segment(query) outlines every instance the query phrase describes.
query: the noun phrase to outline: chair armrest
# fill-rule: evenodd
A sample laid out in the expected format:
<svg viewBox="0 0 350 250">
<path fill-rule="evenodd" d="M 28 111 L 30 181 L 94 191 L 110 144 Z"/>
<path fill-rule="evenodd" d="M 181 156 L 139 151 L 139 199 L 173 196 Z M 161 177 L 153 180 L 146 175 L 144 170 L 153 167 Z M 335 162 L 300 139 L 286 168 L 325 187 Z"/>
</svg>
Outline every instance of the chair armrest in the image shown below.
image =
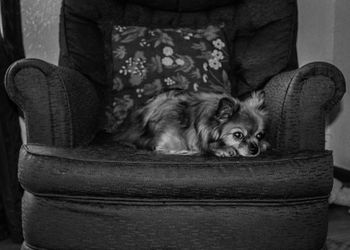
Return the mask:
<svg viewBox="0 0 350 250">
<path fill-rule="evenodd" d="M 97 130 L 99 101 L 96 91 L 92 83 L 85 77 L 77 71 L 67 68 L 53 65 L 37 59 L 24 59 L 16 62 L 10 66 L 6 74 L 5 83 L 6 90 L 9 96 L 23 111 L 26 125 L 27 135 L 27 143 L 35 143 L 39 144 L 63 147 L 73 147 L 86 144 L 90 142 Z"/>
<path fill-rule="evenodd" d="M 269 138 L 270 142 L 274 148 L 283 151 L 316 150 L 324 150 L 325 144 L 325 116 L 341 99 L 345 92 L 345 81 L 341 72 L 334 66 L 330 64 L 322 62 L 314 62 L 306 65 L 296 70 L 282 73 L 272 78 L 267 84 L 264 89 L 266 94 L 266 105 L 270 113 L 271 121 L 270 120 Z"/>
</svg>

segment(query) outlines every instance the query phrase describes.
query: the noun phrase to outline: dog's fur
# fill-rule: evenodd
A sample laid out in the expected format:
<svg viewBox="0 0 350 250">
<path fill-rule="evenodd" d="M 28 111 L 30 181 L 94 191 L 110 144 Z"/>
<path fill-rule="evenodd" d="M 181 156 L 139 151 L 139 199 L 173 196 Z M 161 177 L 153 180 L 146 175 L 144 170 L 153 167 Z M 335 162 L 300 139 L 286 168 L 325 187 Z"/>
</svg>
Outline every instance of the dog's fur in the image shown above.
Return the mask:
<svg viewBox="0 0 350 250">
<path fill-rule="evenodd" d="M 263 138 L 267 117 L 267 113 L 264 108 L 264 95 L 262 92 L 252 93 L 251 97 L 243 101 L 238 100 L 225 94 L 201 93 L 191 93 L 173 90 L 166 93 L 163 93 L 150 100 L 145 106 L 131 113 L 121 130 L 114 138 L 117 141 L 135 145 L 140 148 L 144 148 L 167 154 L 181 154 L 188 155 L 209 153 L 222 157 L 226 157 L 238 155 L 247 156 L 256 156 L 267 149 L 268 144 Z"/>
</svg>

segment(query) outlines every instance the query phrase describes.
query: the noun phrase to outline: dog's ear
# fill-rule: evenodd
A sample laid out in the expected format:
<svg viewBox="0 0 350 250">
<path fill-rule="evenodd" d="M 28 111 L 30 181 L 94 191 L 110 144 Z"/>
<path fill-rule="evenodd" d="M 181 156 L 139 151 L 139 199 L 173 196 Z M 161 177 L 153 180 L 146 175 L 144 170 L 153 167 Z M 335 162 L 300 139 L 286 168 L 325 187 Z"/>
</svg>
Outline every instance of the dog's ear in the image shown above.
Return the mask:
<svg viewBox="0 0 350 250">
<path fill-rule="evenodd" d="M 245 101 L 245 103 L 253 108 L 260 110 L 263 110 L 265 107 L 265 92 L 261 90 L 261 91 L 252 92 L 250 97 L 248 97 Z"/>
<path fill-rule="evenodd" d="M 221 121 L 225 121 L 235 113 L 239 110 L 239 103 L 234 101 L 234 100 L 224 97 L 225 98 L 221 98 L 218 104 L 218 105 L 216 113 L 216 118 Z"/>
</svg>

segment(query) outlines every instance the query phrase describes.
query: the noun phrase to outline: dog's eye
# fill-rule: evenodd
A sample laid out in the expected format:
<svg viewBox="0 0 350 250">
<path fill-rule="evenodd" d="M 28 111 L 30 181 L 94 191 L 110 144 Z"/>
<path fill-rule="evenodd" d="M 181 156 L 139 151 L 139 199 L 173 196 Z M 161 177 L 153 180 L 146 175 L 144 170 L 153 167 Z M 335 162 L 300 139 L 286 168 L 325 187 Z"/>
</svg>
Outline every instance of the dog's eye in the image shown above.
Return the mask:
<svg viewBox="0 0 350 250">
<path fill-rule="evenodd" d="M 245 136 L 240 132 L 236 132 L 232 134 L 234 135 L 233 136 L 238 139 L 241 139 Z"/>
<path fill-rule="evenodd" d="M 256 137 L 258 140 L 262 140 L 264 138 L 265 134 L 263 133 L 258 133 L 256 136 Z"/>
</svg>

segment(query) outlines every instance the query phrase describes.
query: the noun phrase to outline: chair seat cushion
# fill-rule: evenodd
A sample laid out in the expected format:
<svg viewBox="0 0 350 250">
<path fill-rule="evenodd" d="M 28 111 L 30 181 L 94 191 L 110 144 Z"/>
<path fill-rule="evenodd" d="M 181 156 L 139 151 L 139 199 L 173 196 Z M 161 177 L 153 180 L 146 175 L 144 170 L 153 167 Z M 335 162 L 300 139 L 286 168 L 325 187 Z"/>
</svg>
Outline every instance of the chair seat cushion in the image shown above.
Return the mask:
<svg viewBox="0 0 350 250">
<path fill-rule="evenodd" d="M 187 156 L 159 155 L 152 152 L 123 147 L 117 144 L 107 144 L 71 149 L 32 145 L 24 145 L 21 150 L 19 165 L 19 180 L 26 190 L 34 194 L 47 195 L 62 195 L 120 199 L 128 198 L 137 199 L 209 199 L 266 200 L 303 199 L 313 197 L 327 196 L 332 186 L 332 157 L 331 152 L 307 152 L 285 155 L 275 152 L 269 153 L 256 158 L 221 158 L 205 156 Z"/>
</svg>

